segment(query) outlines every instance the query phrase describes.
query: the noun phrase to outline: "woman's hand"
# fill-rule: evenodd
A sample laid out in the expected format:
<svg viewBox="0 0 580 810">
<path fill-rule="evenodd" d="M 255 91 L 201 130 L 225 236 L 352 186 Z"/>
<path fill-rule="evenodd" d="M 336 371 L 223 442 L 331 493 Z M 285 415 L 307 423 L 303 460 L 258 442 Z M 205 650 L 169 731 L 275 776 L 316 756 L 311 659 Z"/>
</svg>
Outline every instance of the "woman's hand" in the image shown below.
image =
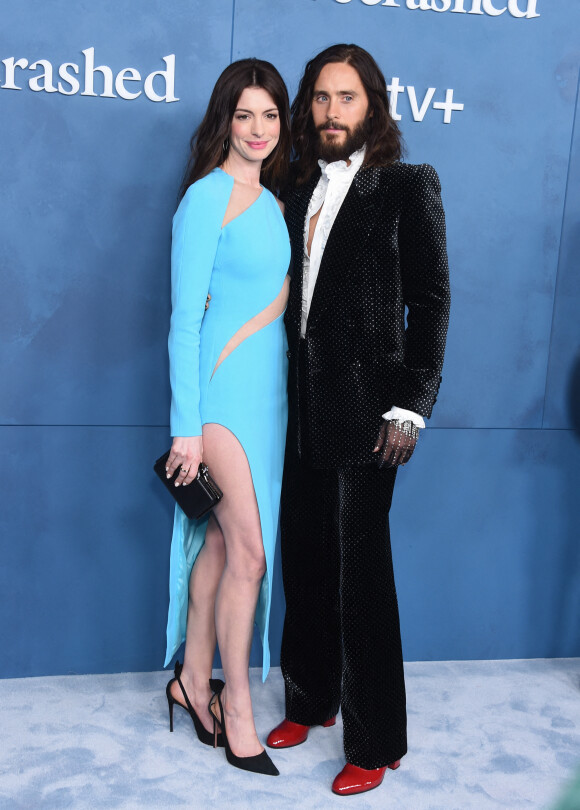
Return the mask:
<svg viewBox="0 0 580 810">
<path fill-rule="evenodd" d="M 171 478 L 178 467 L 182 467 L 175 481 L 175 486 L 184 485 L 188 485 L 196 478 L 199 466 L 202 460 L 203 453 L 202 436 L 195 436 L 191 437 L 174 437 L 166 467 L 167 478 Z"/>
</svg>

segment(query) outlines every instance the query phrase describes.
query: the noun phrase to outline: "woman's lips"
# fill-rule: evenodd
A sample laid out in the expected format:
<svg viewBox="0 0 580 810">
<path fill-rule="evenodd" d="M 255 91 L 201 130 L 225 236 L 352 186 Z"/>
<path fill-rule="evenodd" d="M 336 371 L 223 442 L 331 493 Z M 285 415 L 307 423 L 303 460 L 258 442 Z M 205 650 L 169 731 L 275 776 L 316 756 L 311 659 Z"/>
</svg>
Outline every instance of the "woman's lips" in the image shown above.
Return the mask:
<svg viewBox="0 0 580 810">
<path fill-rule="evenodd" d="M 248 146 L 253 149 L 261 149 L 265 148 L 268 144 L 268 142 L 266 141 L 257 141 L 255 142 L 247 142 Z"/>
</svg>

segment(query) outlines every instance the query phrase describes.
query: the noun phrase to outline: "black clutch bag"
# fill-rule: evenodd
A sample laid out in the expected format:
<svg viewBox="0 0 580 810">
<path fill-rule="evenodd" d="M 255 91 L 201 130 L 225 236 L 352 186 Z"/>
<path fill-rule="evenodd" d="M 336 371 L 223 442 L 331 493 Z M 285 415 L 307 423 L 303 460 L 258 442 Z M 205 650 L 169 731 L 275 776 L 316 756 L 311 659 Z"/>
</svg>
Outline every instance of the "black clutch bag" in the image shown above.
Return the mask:
<svg viewBox="0 0 580 810">
<path fill-rule="evenodd" d="M 170 452 L 168 451 L 154 463 L 154 470 L 167 489 L 188 518 L 194 520 L 200 518 L 212 509 L 223 497 L 223 493 L 209 474 L 207 466 L 200 464 L 196 478 L 187 486 L 181 485 L 177 487 L 173 484 L 182 468 L 178 467 L 171 478 L 167 478 L 166 465 Z"/>
</svg>

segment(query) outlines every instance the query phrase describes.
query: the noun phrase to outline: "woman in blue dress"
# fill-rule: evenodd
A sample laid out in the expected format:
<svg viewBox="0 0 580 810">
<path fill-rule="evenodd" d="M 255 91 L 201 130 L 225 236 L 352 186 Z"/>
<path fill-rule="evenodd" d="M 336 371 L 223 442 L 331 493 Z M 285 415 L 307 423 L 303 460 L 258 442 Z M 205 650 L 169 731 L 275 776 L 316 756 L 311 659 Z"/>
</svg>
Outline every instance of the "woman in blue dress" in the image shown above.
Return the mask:
<svg viewBox="0 0 580 810">
<path fill-rule="evenodd" d="M 194 138 L 182 198 L 173 222 L 172 257 L 172 311 L 169 347 L 172 396 L 171 415 L 172 446 L 167 466 L 168 478 L 180 467 L 176 485 L 190 485 L 202 459 L 225 495 L 208 518 L 193 522 L 176 506 L 170 561 L 170 602 L 167 633 L 167 666 L 182 642 L 186 642 L 183 666 L 176 665 L 175 676 L 167 685 L 171 729 L 173 708 L 176 703 L 189 711 L 200 741 L 225 747 L 228 761 L 239 768 L 274 775 L 278 773 L 259 741 L 255 730 L 249 683 L 249 659 L 254 621 L 259 625 L 263 650 L 263 679 L 269 670 L 268 628 L 287 415 L 286 388 L 286 340 L 283 319 L 288 293 L 289 239 L 280 204 L 272 192 L 280 186 L 289 163 L 290 117 L 287 90 L 273 65 L 253 58 L 230 64 L 217 81 L 204 118 Z M 226 682 L 210 680 L 217 638 Z"/>
</svg>

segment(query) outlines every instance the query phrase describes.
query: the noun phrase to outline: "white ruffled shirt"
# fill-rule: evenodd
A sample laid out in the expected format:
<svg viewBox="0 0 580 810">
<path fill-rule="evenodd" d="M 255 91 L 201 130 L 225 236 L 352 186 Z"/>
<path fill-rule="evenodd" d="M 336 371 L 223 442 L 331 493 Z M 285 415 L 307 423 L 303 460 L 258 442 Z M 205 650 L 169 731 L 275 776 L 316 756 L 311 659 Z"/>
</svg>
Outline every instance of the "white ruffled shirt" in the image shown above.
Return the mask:
<svg viewBox="0 0 580 810">
<path fill-rule="evenodd" d="M 318 161 L 322 173 L 319 181 L 311 197 L 305 222 L 304 235 L 302 315 L 301 322 L 301 337 L 305 336 L 308 316 L 324 250 L 331 230 L 341 206 L 349 190 L 355 175 L 364 161 L 365 151 L 364 147 L 349 156 L 350 164 L 343 160 L 328 164 L 322 160 Z M 420 428 L 425 428 L 424 418 L 411 411 L 393 406 L 387 413 L 383 414 L 383 418 L 390 419 L 410 420 Z M 312 242 L 309 256 L 307 247 L 308 243 L 310 219 L 320 211 Z"/>
</svg>

